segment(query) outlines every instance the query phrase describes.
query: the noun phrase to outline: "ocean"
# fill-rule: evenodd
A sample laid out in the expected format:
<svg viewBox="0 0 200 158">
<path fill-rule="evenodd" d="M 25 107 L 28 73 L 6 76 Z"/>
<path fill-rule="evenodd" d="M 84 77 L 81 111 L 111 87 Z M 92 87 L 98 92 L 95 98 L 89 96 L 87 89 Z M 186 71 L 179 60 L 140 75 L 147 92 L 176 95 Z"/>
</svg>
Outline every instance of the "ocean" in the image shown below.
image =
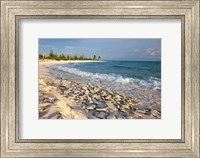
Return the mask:
<svg viewBox="0 0 200 158">
<path fill-rule="evenodd" d="M 115 91 L 120 92 L 128 96 L 134 96 L 144 98 L 150 98 L 154 100 L 161 98 L 161 62 L 157 61 L 103 61 L 101 62 L 93 62 L 77 63 L 59 64 L 51 66 L 54 70 L 52 73 L 55 77 L 55 69 L 57 71 L 56 75 L 72 80 L 75 80 L 79 82 L 86 82 L 84 83 L 90 82 L 93 84 L 98 84 L 105 88 Z M 61 70 L 60 71 L 59 75 L 57 70 Z"/>
</svg>

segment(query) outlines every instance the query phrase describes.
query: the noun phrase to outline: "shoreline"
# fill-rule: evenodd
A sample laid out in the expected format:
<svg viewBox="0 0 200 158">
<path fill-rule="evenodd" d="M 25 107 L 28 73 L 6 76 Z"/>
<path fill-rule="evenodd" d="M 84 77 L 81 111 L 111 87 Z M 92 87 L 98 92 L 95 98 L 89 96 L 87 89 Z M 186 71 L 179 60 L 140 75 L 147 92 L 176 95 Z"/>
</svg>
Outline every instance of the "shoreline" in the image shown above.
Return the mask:
<svg viewBox="0 0 200 158">
<path fill-rule="evenodd" d="M 53 60 L 46 59 L 44 60 L 39 60 L 39 65 L 38 63 L 39 69 L 39 77 L 46 75 L 49 75 L 49 70 L 47 70 L 51 67 L 50 66 L 58 64 L 67 64 L 71 63 L 69 64 L 78 63 L 84 63 L 99 62 L 106 62 L 104 61 L 87 60 L 59 60 L 61 61 Z"/>
<path fill-rule="evenodd" d="M 59 60 L 61 61 L 53 60 L 46 59 L 44 60 L 39 60 L 39 64 L 43 65 L 47 65 L 50 66 L 56 64 L 64 64 L 67 63 L 65 64 L 70 63 L 81 63 L 96 62 L 106 62 L 104 61 L 90 60 Z"/>
<path fill-rule="evenodd" d="M 39 60 L 38 64 L 39 68 L 39 77 L 42 76 L 46 75 L 47 76 L 51 75 L 49 74 L 50 70 L 47 69 L 50 69 L 51 66 L 58 64 L 71 64 L 80 63 L 84 63 L 99 62 L 106 62 L 104 61 L 88 60 L 59 60 L 61 61 L 53 60 L 46 59 L 44 60 Z"/>
<path fill-rule="evenodd" d="M 87 61 L 51 61 L 41 62 L 40 60 L 39 65 L 39 119 L 79 119 L 83 120 L 88 119 L 161 119 L 161 111 L 157 107 L 160 103 L 160 101 L 155 102 L 151 107 L 145 107 L 142 102 L 139 102 L 135 96 L 127 97 L 122 94 L 107 90 L 102 88 L 101 85 L 93 85 L 89 82 L 88 84 L 80 83 L 66 79 L 57 79 L 50 77 L 50 66 L 54 64 L 65 63 L 72 63 L 89 62 Z"/>
</svg>

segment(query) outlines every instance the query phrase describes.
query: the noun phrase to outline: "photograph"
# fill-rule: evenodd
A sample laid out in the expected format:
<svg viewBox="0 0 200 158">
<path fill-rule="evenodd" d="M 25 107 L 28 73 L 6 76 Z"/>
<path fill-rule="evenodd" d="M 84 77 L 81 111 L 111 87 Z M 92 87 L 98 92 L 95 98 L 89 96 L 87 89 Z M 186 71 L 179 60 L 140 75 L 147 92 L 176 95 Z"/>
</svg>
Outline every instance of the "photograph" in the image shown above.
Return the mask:
<svg viewBox="0 0 200 158">
<path fill-rule="evenodd" d="M 76 119 L 80 120 L 91 119 L 161 119 L 161 39 L 157 38 L 70 38 L 38 38 L 38 97 L 39 95 L 38 115 L 39 119 Z"/>
</svg>

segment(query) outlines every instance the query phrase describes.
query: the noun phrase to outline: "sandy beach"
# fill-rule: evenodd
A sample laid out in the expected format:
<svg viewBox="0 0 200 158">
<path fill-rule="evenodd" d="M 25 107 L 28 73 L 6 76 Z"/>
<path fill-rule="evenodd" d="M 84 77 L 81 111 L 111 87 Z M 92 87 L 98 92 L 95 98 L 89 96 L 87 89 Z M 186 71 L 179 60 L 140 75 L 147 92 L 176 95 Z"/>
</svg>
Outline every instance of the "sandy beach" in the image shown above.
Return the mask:
<svg viewBox="0 0 200 158">
<path fill-rule="evenodd" d="M 114 92 L 107 89 L 102 88 L 101 85 L 95 85 L 89 82 L 87 83 L 79 83 L 79 82 L 60 77 L 53 77 L 49 74 L 52 69 L 51 66 L 57 64 L 61 64 L 87 62 L 101 62 L 99 61 L 91 61 L 87 60 L 83 61 L 78 60 L 76 61 L 60 61 L 48 60 L 39 61 L 39 119 L 153 119 L 160 118 L 161 111 L 160 110 L 160 100 L 156 100 L 151 106 L 146 107 L 143 102 L 138 101 L 138 98 L 134 96 L 128 97 L 120 93 Z"/>
</svg>

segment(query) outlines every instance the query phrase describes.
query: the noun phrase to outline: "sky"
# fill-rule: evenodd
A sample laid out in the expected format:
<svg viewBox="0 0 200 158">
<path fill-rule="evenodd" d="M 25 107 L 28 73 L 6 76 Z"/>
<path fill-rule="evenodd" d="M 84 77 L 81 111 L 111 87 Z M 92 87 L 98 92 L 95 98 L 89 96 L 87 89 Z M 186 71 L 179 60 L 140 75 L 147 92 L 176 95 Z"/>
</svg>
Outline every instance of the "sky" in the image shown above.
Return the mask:
<svg viewBox="0 0 200 158">
<path fill-rule="evenodd" d="M 42 54 L 48 55 L 51 49 L 52 49 L 54 53 L 68 55 L 72 55 L 70 56 L 76 55 L 78 56 L 83 55 L 86 57 L 93 57 L 93 55 L 99 56 L 104 60 L 110 60 L 133 61 L 160 61 L 161 59 L 161 39 L 150 39 L 122 38 L 92 38 L 84 38 L 80 39 L 76 38 L 72 39 L 49 39 L 51 38 L 45 39 L 41 38 L 40 40 L 39 38 L 39 53 Z"/>
</svg>

